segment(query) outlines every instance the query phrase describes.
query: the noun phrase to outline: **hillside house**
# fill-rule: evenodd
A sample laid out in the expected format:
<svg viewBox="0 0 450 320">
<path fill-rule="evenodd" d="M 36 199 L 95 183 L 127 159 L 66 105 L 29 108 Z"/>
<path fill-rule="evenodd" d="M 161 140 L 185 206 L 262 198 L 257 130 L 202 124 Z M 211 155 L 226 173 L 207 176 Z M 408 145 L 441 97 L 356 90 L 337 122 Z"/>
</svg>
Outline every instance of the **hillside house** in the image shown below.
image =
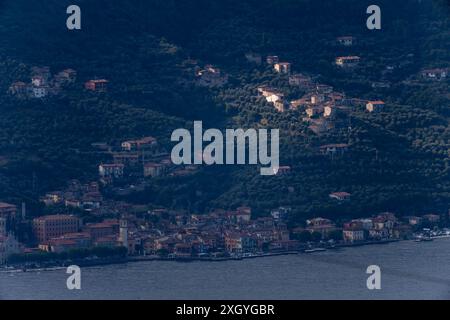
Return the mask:
<svg viewBox="0 0 450 320">
<path fill-rule="evenodd" d="M 145 163 L 143 167 L 144 173 L 144 177 L 157 177 L 162 175 L 164 171 L 164 167 L 162 164 L 154 163 Z"/>
<path fill-rule="evenodd" d="M 311 106 L 306 109 L 305 112 L 309 118 L 311 118 L 318 115 L 323 114 L 324 110 L 324 106 Z"/>
<path fill-rule="evenodd" d="M 140 139 L 134 140 L 128 140 L 121 143 L 122 150 L 127 151 L 137 151 L 141 150 L 150 149 L 156 146 L 157 144 L 157 139 L 153 137 L 148 136 Z"/>
<path fill-rule="evenodd" d="M 85 83 L 85 89 L 89 91 L 102 92 L 106 92 L 107 90 L 108 85 L 109 81 L 104 79 L 99 79 L 97 80 L 90 80 Z"/>
<path fill-rule="evenodd" d="M 262 63 L 262 58 L 261 54 L 253 53 L 246 53 L 245 56 L 246 60 L 251 63 L 258 64 L 256 65 L 261 65 Z"/>
<path fill-rule="evenodd" d="M 385 105 L 386 104 L 382 101 L 369 101 L 366 105 L 366 110 L 372 113 L 373 112 L 380 112 L 384 109 Z"/>
<path fill-rule="evenodd" d="M 266 60 L 267 64 L 272 65 L 273 65 L 279 62 L 279 57 L 277 56 L 270 55 L 266 57 Z"/>
<path fill-rule="evenodd" d="M 200 70 L 196 72 L 197 79 L 197 83 L 199 86 L 210 87 L 220 87 L 224 85 L 228 82 L 228 76 L 223 74 L 222 73 L 220 69 L 216 68 L 211 65 L 207 65 L 203 70 Z"/>
<path fill-rule="evenodd" d="M 18 81 L 20 82 L 15 82 L 10 86 L 8 91 L 9 93 L 10 94 L 20 96 L 26 96 L 28 92 L 28 86 L 26 83 L 22 82 Z"/>
<path fill-rule="evenodd" d="M 347 47 L 352 46 L 355 44 L 356 40 L 356 38 L 351 36 L 343 36 L 336 38 L 336 43 L 339 45 Z"/>
<path fill-rule="evenodd" d="M 301 74 L 295 74 L 290 76 L 289 77 L 289 85 L 294 86 L 298 86 L 304 88 L 309 88 L 312 84 L 312 79 L 308 76 Z"/>
<path fill-rule="evenodd" d="M 326 155 L 341 155 L 345 154 L 348 150 L 349 145 L 347 144 L 326 144 L 328 145 L 323 145 L 319 147 L 319 150 L 321 154 Z"/>
<path fill-rule="evenodd" d="M 350 67 L 354 67 L 358 65 L 360 61 L 360 57 L 356 56 L 344 56 L 342 57 L 337 57 L 335 61 L 336 65 L 340 67 L 345 67 L 349 68 Z"/>
<path fill-rule="evenodd" d="M 71 69 L 65 69 L 58 73 L 54 78 L 57 85 L 61 85 L 75 82 L 76 80 L 77 73 L 75 70 Z"/>
<path fill-rule="evenodd" d="M 291 63 L 285 62 L 279 62 L 274 65 L 274 69 L 277 73 L 288 74 L 291 72 Z"/>
<path fill-rule="evenodd" d="M 435 69 L 428 69 L 421 71 L 421 75 L 424 79 L 431 80 L 435 80 L 437 81 L 442 80 L 447 78 L 448 74 L 448 69 L 441 68 L 437 68 Z"/>
<path fill-rule="evenodd" d="M 334 192 L 330 194 L 329 193 L 329 197 L 336 200 L 341 201 L 349 200 L 351 196 L 351 194 L 347 192 Z"/>
<path fill-rule="evenodd" d="M 99 175 L 104 178 L 119 178 L 123 177 L 124 171 L 124 164 L 101 164 L 99 167 Z"/>
</svg>

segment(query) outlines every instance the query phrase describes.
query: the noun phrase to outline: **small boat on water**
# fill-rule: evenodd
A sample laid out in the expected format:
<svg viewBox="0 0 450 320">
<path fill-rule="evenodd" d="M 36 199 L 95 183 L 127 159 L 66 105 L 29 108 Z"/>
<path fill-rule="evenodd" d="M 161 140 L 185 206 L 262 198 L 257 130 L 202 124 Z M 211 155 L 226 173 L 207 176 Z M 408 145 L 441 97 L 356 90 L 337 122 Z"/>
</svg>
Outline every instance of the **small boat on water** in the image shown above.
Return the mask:
<svg viewBox="0 0 450 320">
<path fill-rule="evenodd" d="M 414 241 L 417 242 L 429 242 L 435 240 L 431 237 L 421 237 L 419 238 L 418 238 Z"/>
<path fill-rule="evenodd" d="M 325 248 L 313 248 L 309 249 L 306 249 L 305 248 L 304 253 L 309 253 L 322 252 L 328 250 Z"/>
</svg>

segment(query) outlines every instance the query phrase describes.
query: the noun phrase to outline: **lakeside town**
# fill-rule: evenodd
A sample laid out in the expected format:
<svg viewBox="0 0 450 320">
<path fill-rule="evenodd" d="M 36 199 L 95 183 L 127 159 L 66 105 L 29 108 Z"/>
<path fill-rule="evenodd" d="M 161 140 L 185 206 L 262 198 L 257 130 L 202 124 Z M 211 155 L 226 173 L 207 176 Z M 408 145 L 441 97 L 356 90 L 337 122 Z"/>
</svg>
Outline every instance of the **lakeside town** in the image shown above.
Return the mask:
<svg viewBox="0 0 450 320">
<path fill-rule="evenodd" d="M 86 210 L 95 215 L 100 215 L 108 206 L 119 212 L 117 218 L 107 218 L 97 223 L 86 223 L 75 215 L 61 214 L 43 216 L 28 220 L 25 207 L 19 209 L 14 205 L 0 202 L 0 261 L 2 265 L 15 265 L 32 267 L 58 264 L 68 260 L 90 261 L 95 264 L 116 257 L 120 252 L 121 258 L 127 257 L 130 261 L 143 259 L 202 260 L 216 261 L 297 252 L 311 253 L 339 247 L 381 243 L 409 239 L 420 241 L 432 241 L 434 237 L 450 236 L 450 229 L 441 227 L 441 216 L 436 214 L 428 214 L 421 217 L 409 216 L 398 218 L 391 212 L 380 213 L 369 218 L 354 219 L 340 223 L 319 217 L 306 220 L 303 226 L 288 227 L 290 209 L 285 207 L 273 209 L 270 216 L 254 218 L 252 209 L 248 207 L 241 207 L 231 211 L 218 209 L 203 215 L 171 210 L 163 208 L 148 210 L 143 206 L 135 206 L 124 203 L 112 203 L 102 200 L 95 182 L 84 186 L 73 180 L 70 187 L 59 196 L 52 194 L 54 202 L 60 202 L 67 206 L 72 204 L 69 198 L 75 196 L 84 200 L 88 194 L 89 201 L 79 200 L 80 206 L 87 205 Z M 30 239 L 30 243 L 20 243 L 11 231 L 11 227 L 21 230 L 21 236 Z M 348 201 L 349 194 L 338 192 L 329 195 L 337 201 Z M 98 194 L 97 202 L 92 202 L 92 194 Z"/>
<path fill-rule="evenodd" d="M 399 216 L 391 212 L 375 212 L 367 217 L 335 222 L 318 216 L 292 225 L 290 207 L 270 208 L 270 215 L 264 216 L 246 205 L 230 210 L 217 208 L 207 213 L 194 213 L 189 211 L 135 204 L 114 200 L 110 195 L 125 196 L 144 189 L 154 178 L 193 175 L 199 170 L 199 166 L 174 166 L 169 155 L 153 136 L 127 138 L 117 145 L 93 141 L 90 151 L 103 156 L 104 161 L 98 164 L 98 180 L 85 183 L 75 180 L 68 181 L 65 189 L 48 192 L 38 200 L 50 208 L 72 208 L 86 216 L 95 217 L 96 222 L 86 222 L 77 214 L 30 215 L 24 204 L 0 203 L 0 265 L 36 265 L 62 263 L 67 260 L 76 260 L 121 258 L 135 260 L 141 257 L 181 260 L 199 259 L 212 260 L 231 259 L 297 252 L 313 253 L 343 246 L 371 244 L 410 239 L 429 241 L 438 236 L 449 236 L 449 212 Z M 368 100 L 346 97 L 345 93 L 335 91 L 334 87 L 316 82 L 313 76 L 293 72 L 291 63 L 280 60 L 278 56 L 270 55 L 263 59 L 260 54 L 248 53 L 245 57 L 248 62 L 260 65 L 264 62 L 278 74 L 286 75 L 291 86 L 306 92 L 302 97 L 288 101 L 279 89 L 262 84 L 257 87 L 256 94 L 274 107 L 277 112 L 301 109 L 311 131 L 318 135 L 337 126 L 342 119 L 357 108 L 372 113 L 386 111 L 386 103 L 381 100 Z M 19 99 L 44 99 L 61 93 L 65 87 L 76 82 L 77 72 L 72 69 L 66 69 L 53 76 L 49 67 L 33 67 L 30 83 L 13 82 L 8 93 Z M 198 86 L 215 88 L 227 84 L 228 76 L 212 65 L 199 66 L 191 60 L 190 79 Z M 317 153 L 325 156 L 336 157 L 349 152 L 350 144 L 330 142 L 317 148 Z M 447 78 L 448 69 L 423 70 L 412 82 L 427 81 L 441 81 Z M 361 59 L 357 56 L 336 57 L 335 65 L 347 72 L 357 67 Z M 107 92 L 109 80 L 93 79 L 84 83 L 85 90 L 99 94 Z M 352 194 L 344 190 L 329 190 L 328 197 L 337 203 L 352 201 Z M 347 36 L 336 39 L 338 45 L 351 47 L 357 39 Z M 290 175 L 292 166 L 282 165 L 276 175 Z M 389 82 L 372 83 L 373 88 L 389 87 Z"/>
</svg>

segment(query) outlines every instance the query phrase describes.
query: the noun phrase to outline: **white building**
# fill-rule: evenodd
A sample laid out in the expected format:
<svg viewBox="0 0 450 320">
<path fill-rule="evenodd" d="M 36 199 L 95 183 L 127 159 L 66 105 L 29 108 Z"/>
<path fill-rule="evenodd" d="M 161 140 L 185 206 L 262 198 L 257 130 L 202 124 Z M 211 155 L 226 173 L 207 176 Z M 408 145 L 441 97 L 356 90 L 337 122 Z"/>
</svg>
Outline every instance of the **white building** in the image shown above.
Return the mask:
<svg viewBox="0 0 450 320">
<path fill-rule="evenodd" d="M 336 111 L 336 109 L 331 105 L 327 105 L 329 106 L 325 106 L 324 111 L 324 117 L 333 117 L 335 115 Z"/>
<path fill-rule="evenodd" d="M 272 216 L 274 220 L 280 221 L 287 220 L 288 217 L 291 210 L 291 208 L 281 207 L 277 208 L 279 209 L 275 209 L 271 211 L 271 216 Z"/>
<path fill-rule="evenodd" d="M 343 37 L 339 37 L 336 39 L 337 43 L 343 46 L 352 46 L 354 44 L 355 40 L 355 38 L 351 36 L 341 36 Z"/>
<path fill-rule="evenodd" d="M 289 74 L 291 70 L 291 63 L 285 62 L 279 62 L 274 65 L 274 68 L 277 73 Z"/>
<path fill-rule="evenodd" d="M 382 101 L 369 101 L 366 106 L 366 110 L 370 112 L 378 112 L 382 111 L 385 106 L 385 103 Z"/>
<path fill-rule="evenodd" d="M 43 98 L 47 96 L 48 94 L 48 88 L 44 86 L 36 86 L 32 88 L 31 93 L 33 98 Z"/>
<path fill-rule="evenodd" d="M 102 177 L 110 177 L 119 178 L 123 176 L 124 166 L 123 164 L 101 164 L 99 167 L 99 175 Z"/>
<path fill-rule="evenodd" d="M 6 218 L 2 217 L 0 217 L 0 237 L 2 236 L 6 236 Z"/>
<path fill-rule="evenodd" d="M 422 77 L 427 79 L 434 80 L 441 80 L 447 78 L 448 74 L 448 69 L 442 69 L 436 68 L 438 69 L 431 69 L 423 70 L 421 73 Z"/>
<path fill-rule="evenodd" d="M 46 83 L 46 81 L 44 77 L 39 75 L 35 76 L 33 76 L 32 79 L 32 85 L 37 87 L 44 86 Z"/>
<path fill-rule="evenodd" d="M 337 57 L 335 61 L 336 65 L 342 67 L 353 67 L 358 65 L 360 61 L 360 57 L 356 56 L 346 56 L 342 57 Z"/>
<path fill-rule="evenodd" d="M 360 229 L 344 229 L 343 232 L 343 237 L 344 241 L 354 242 L 355 241 L 361 241 L 365 240 L 365 237 L 364 230 Z"/>
<path fill-rule="evenodd" d="M 0 265 L 5 264 L 10 255 L 18 253 L 20 253 L 20 249 L 19 242 L 11 235 L 7 235 L 9 236 L 0 236 Z"/>
</svg>

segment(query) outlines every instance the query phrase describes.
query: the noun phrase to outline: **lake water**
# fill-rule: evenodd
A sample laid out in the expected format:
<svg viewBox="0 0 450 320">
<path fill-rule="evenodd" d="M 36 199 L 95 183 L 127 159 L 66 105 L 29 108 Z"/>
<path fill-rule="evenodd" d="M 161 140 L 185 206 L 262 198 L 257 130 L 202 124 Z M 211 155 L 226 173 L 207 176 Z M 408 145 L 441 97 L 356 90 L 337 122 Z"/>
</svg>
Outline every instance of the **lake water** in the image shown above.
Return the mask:
<svg viewBox="0 0 450 320">
<path fill-rule="evenodd" d="M 86 268 L 82 269 L 82 290 L 69 291 L 66 287 L 67 275 L 64 270 L 18 273 L 0 273 L 0 299 L 245 299 L 405 299 L 450 299 L 450 239 L 438 239 L 432 242 L 417 243 L 410 241 L 387 244 L 342 249 L 320 253 L 270 257 L 236 261 L 214 262 L 168 262 L 162 261 L 144 262 Z M 370 265 L 378 265 L 381 269 L 381 290 L 368 290 L 366 286 L 367 275 L 366 268 Z"/>
</svg>

